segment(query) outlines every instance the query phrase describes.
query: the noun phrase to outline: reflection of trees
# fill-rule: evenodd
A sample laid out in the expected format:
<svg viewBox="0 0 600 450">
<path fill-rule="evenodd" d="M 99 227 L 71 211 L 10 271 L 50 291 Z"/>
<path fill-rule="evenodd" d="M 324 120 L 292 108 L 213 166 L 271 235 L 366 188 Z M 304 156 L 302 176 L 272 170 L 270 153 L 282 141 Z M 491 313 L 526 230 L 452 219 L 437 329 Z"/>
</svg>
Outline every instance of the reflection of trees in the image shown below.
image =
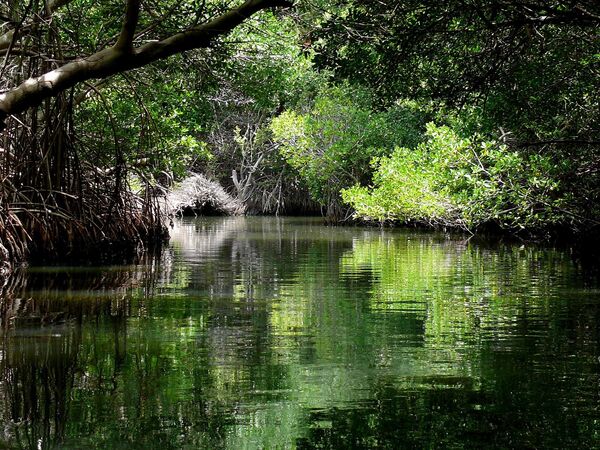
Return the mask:
<svg viewBox="0 0 600 450">
<path fill-rule="evenodd" d="M 84 328 L 83 323 L 91 323 L 110 331 L 111 345 L 109 354 L 115 368 L 122 364 L 126 351 L 126 320 L 131 312 L 131 288 L 143 283 L 147 273 L 133 266 L 124 270 L 108 269 L 57 268 L 40 271 L 17 272 L 9 281 L 1 297 L 0 311 L 2 319 L 2 353 L 0 357 L 0 416 L 6 425 L 2 439 L 7 445 L 25 448 L 52 448 L 65 440 L 71 411 L 73 393 L 87 383 L 90 369 L 98 370 L 98 380 L 105 378 L 108 374 L 100 370 L 104 356 L 100 356 L 93 335 L 91 346 L 89 328 Z M 116 375 L 113 371 L 111 385 L 116 385 Z"/>
<path fill-rule="evenodd" d="M 413 311 L 427 320 L 427 336 L 439 342 L 440 338 L 472 333 L 475 326 L 484 329 L 488 326 L 502 332 L 504 325 L 510 326 L 513 318 L 527 313 L 524 309 L 529 309 L 537 314 L 551 312 L 550 303 L 561 297 L 565 291 L 558 281 L 571 279 L 574 274 L 567 256 L 558 252 L 519 248 L 515 246 L 504 246 L 488 249 L 477 246 L 468 246 L 462 241 L 411 239 L 394 239 L 392 235 L 383 235 L 373 239 L 356 242 L 351 252 L 344 256 L 343 272 L 351 274 L 363 267 L 369 267 L 376 274 L 377 282 L 369 301 L 371 311 Z"/>
<path fill-rule="evenodd" d="M 223 439 L 228 408 L 222 405 L 237 395 L 231 388 L 221 389 L 222 383 L 214 380 L 219 371 L 209 369 L 214 363 L 197 345 L 192 335 L 205 329 L 202 317 L 191 317 L 199 312 L 187 299 L 181 299 L 192 309 L 173 315 L 171 308 L 164 309 L 149 297 L 157 292 L 157 286 L 171 281 L 172 252 L 164 252 L 159 263 L 151 258 L 136 266 L 107 268 L 62 268 L 33 270 L 10 286 L 2 300 L 3 348 L 0 357 L 0 417 L 5 424 L 2 439 L 6 445 L 28 448 L 50 448 L 58 444 L 79 447 L 126 445 L 180 448 L 182 443 L 214 447 Z M 183 319 L 186 325 L 184 330 L 180 325 Z M 244 344 L 245 348 L 252 349 L 253 345 Z M 220 346 L 218 338 L 212 345 Z"/>
<path fill-rule="evenodd" d="M 113 361 L 116 368 L 126 353 L 126 332 L 125 312 L 126 302 L 115 302 L 108 298 L 102 302 L 79 303 L 79 307 L 75 307 L 70 301 L 62 304 L 66 320 L 59 323 L 41 324 L 36 321 L 23 321 L 32 311 L 47 315 L 46 302 L 37 303 L 31 297 L 26 303 L 32 307 L 30 311 L 19 311 L 20 315 L 12 317 L 3 333 L 0 367 L 0 416 L 5 426 L 3 439 L 5 443 L 16 444 L 22 448 L 52 448 L 64 441 L 68 432 L 68 424 L 74 415 L 72 408 L 73 395 L 89 382 L 89 370 L 97 371 L 98 376 L 93 383 L 103 384 L 101 389 L 107 389 L 107 385 L 99 380 L 111 375 L 99 369 L 108 355 L 100 356 L 95 342 L 90 343 L 90 336 L 82 326 L 83 319 L 97 313 L 103 326 L 112 329 L 110 339 L 112 343 L 108 357 Z M 111 386 L 116 385 L 116 375 L 113 371 Z M 60 309 L 60 305 L 53 305 L 53 310 Z"/>
<path fill-rule="evenodd" d="M 70 447 L 117 446 L 240 448 L 245 445 L 266 448 L 329 446 L 346 441 L 357 446 L 393 446 L 397 439 L 414 446 L 464 442 L 475 446 L 499 431 L 500 446 L 511 446 L 504 437 L 514 434 L 516 443 L 540 442 L 559 447 L 571 426 L 593 427 L 594 413 L 581 408 L 595 403 L 592 386 L 598 386 L 596 348 L 600 310 L 595 301 L 581 301 L 589 294 L 570 285 L 574 275 L 565 254 L 510 246 L 488 248 L 438 234 L 323 227 L 316 223 L 295 223 L 293 219 L 208 219 L 178 224 L 170 250 L 137 266 L 106 269 L 40 271 L 31 273 L 3 304 L 4 316 L 32 318 L 61 313 L 60 320 L 41 323 L 7 320 L 0 358 L 1 419 L 5 422 L 4 441 L 28 446 L 37 439 L 46 447 L 58 442 Z M 542 429 L 557 422 L 567 408 L 565 422 L 541 439 Z M 530 427 L 529 434 L 519 434 L 512 414 Z M 524 363 L 531 373 L 522 377 Z"/>
<path fill-rule="evenodd" d="M 299 285 L 309 281 L 302 278 L 308 273 L 315 281 L 310 283 L 318 290 L 331 282 L 331 275 L 339 272 L 340 256 L 350 248 L 353 230 L 323 227 L 320 221 L 298 223 L 290 227 L 297 219 L 210 218 L 177 228 L 171 237 L 182 275 L 174 270 L 171 287 L 178 292 L 183 291 L 196 298 L 211 301 L 205 313 L 209 321 L 206 337 L 215 367 L 237 367 L 246 370 L 258 370 L 260 363 L 269 370 L 278 370 L 272 362 L 280 356 L 273 349 L 280 337 L 272 335 L 272 331 L 279 333 L 280 329 L 274 326 L 272 316 L 281 296 L 286 294 L 290 284 Z M 226 375 L 219 368 L 219 377 L 237 377 L 241 374 Z M 257 383 L 264 383 L 260 373 L 255 373 Z M 292 324 L 298 331 L 302 324 Z M 226 383 L 235 388 L 235 383 Z"/>
<path fill-rule="evenodd" d="M 0 363 L 0 372 L 2 379 L 0 386 L 0 396 L 3 407 L 0 413 L 5 425 L 3 441 L 14 443 L 23 448 L 50 448 L 63 440 L 69 412 L 69 400 L 78 363 L 78 354 L 81 341 L 81 334 L 76 328 L 56 330 L 25 339 L 17 337 L 12 337 L 4 340 L 2 345 L 3 357 Z"/>
<path fill-rule="evenodd" d="M 459 442 L 467 446 L 495 445 L 500 447 L 540 445 L 546 447 L 593 446 L 597 420 L 595 408 L 598 382 L 596 344 L 600 335 L 596 324 L 600 317 L 600 306 L 585 300 L 590 293 L 570 285 L 577 277 L 567 255 L 549 250 L 505 246 L 489 248 L 435 239 L 398 239 L 387 233 L 354 242 L 353 249 L 343 256 L 342 272 L 347 279 L 371 270 L 374 282 L 371 293 L 366 299 L 365 330 L 342 337 L 370 355 L 387 355 L 373 379 L 373 386 L 385 386 L 385 394 L 376 387 L 358 405 L 335 402 L 325 408 L 315 404 L 310 419 L 314 426 L 307 436 L 297 441 L 300 448 L 360 447 L 393 447 L 400 443 L 407 447 L 451 446 Z M 423 328 L 397 334 L 391 324 L 399 320 L 405 323 L 410 316 L 422 321 Z M 422 347 L 410 352 L 411 344 L 422 335 Z M 371 339 L 372 347 L 357 340 L 366 334 Z M 407 356 L 417 367 L 406 367 Z M 320 391 L 321 406 L 328 392 Z"/>
<path fill-rule="evenodd" d="M 329 261 L 335 265 L 339 264 L 339 255 L 350 247 L 353 233 L 350 229 L 343 230 L 322 226 L 322 221 L 303 222 L 289 218 L 262 219 L 258 218 L 233 217 L 229 218 L 204 218 L 200 221 L 184 221 L 173 230 L 171 241 L 175 248 L 181 272 L 172 276 L 174 287 L 207 294 L 212 298 L 242 296 L 247 299 L 270 298 L 278 289 L 282 281 L 292 280 L 300 265 L 311 263 L 306 259 L 318 253 L 318 257 L 329 256 Z M 314 251 L 316 247 L 328 249 L 327 253 Z"/>
<path fill-rule="evenodd" d="M 248 412 L 260 428 L 239 424 L 231 447 L 250 441 L 263 446 L 289 445 L 290 434 L 298 436 L 298 423 L 327 421 L 311 410 L 360 426 L 369 426 L 365 436 L 390 444 L 398 437 L 418 445 L 446 436 L 447 442 L 486 442 L 495 427 L 514 434 L 515 421 L 510 418 L 511 411 L 520 411 L 523 422 L 529 419 L 534 437 L 543 432 L 542 422 L 556 420 L 566 402 L 564 387 L 551 386 L 561 392 L 545 412 L 520 403 L 516 396 L 505 402 L 517 374 L 502 369 L 504 365 L 494 363 L 499 352 L 512 358 L 536 360 L 542 376 L 571 381 L 568 395 L 576 399 L 582 387 L 590 384 L 594 375 L 575 381 L 575 371 L 591 370 L 589 365 L 554 367 L 550 361 L 567 348 L 551 353 L 552 343 L 569 341 L 567 335 L 595 323 L 583 310 L 568 305 L 568 287 L 563 284 L 575 276 L 568 256 L 560 252 L 507 245 L 483 246 L 438 234 L 347 229 L 297 228 L 260 221 L 250 226 L 242 220 L 235 227 L 223 226 L 229 234 L 202 256 L 186 255 L 181 259 L 192 262 L 185 286 L 212 299 L 207 332 L 211 368 L 220 395 L 231 400 L 238 389 L 284 390 L 283 398 L 295 400 L 282 403 L 274 393 L 267 409 Z M 590 360 L 593 337 L 581 335 L 577 345 L 583 360 Z M 532 406 L 543 393 L 524 379 L 522 393 Z M 210 290 L 201 283 L 225 276 L 225 290 Z M 341 432 L 341 437 L 361 439 L 351 428 L 325 431 L 325 435 Z M 207 222 L 195 238 L 220 228 L 219 222 Z M 446 426 L 464 427 L 460 411 L 464 411 L 467 432 L 444 432 Z M 484 413 L 477 413 L 480 403 L 504 406 Z M 270 386 L 264 384 L 270 369 L 280 382 Z M 379 400 L 372 386 L 386 386 Z M 591 415 L 578 418 L 580 424 L 590 424 Z M 576 324 L 563 322 L 566 313 Z M 399 431 L 397 420 L 406 425 Z M 275 429 L 282 431 L 277 441 Z M 561 437 L 554 433 L 548 441 Z M 523 434 L 520 442 L 530 442 Z"/>
</svg>

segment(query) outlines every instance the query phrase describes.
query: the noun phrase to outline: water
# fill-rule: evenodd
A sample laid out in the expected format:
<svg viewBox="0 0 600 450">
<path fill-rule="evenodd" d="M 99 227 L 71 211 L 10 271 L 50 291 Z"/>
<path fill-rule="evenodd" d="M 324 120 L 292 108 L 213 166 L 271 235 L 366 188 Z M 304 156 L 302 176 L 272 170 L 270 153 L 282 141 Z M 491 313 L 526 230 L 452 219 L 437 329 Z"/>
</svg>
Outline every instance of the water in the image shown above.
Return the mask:
<svg viewBox="0 0 600 450">
<path fill-rule="evenodd" d="M 318 219 L 234 218 L 187 219 L 177 224 L 169 248 L 158 260 L 150 258 L 135 266 L 30 268 L 2 304 L 4 328 L 0 350 L 0 448 L 194 448 L 269 449 L 302 448 L 588 448 L 600 446 L 600 358 L 599 337 L 600 289 L 579 270 L 566 252 L 520 245 L 493 245 L 471 242 L 461 237 L 418 231 L 324 227 Z"/>
</svg>

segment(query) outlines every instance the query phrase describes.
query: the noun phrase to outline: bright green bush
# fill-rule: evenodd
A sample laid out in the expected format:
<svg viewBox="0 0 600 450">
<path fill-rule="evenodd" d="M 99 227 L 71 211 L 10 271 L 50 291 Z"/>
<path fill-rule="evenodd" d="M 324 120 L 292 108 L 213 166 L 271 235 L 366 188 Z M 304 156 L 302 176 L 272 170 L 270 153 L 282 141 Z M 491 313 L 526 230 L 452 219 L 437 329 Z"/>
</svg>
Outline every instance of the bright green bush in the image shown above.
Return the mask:
<svg viewBox="0 0 600 450">
<path fill-rule="evenodd" d="M 275 140 L 279 145 L 280 152 L 289 164 L 299 172 L 313 199 L 328 208 L 328 215 L 339 215 L 341 203 L 340 191 L 357 183 L 370 183 L 372 171 L 370 163 L 372 159 L 390 154 L 396 146 L 415 146 L 421 141 L 423 132 L 424 116 L 416 105 L 406 102 L 384 111 L 374 111 L 369 94 L 366 90 L 346 85 L 324 86 L 307 111 L 287 110 L 272 121 L 271 129 Z"/>
<path fill-rule="evenodd" d="M 545 228 L 564 223 L 574 216 L 568 211 L 569 197 L 561 193 L 560 176 L 569 168 L 542 155 L 524 155 L 494 141 L 484 140 L 479 134 L 464 139 L 447 126 L 437 126 L 431 123 L 427 127 L 427 140 L 413 148 L 399 147 L 389 156 L 374 158 L 372 162 L 374 172 L 372 186 L 356 185 L 342 191 L 343 200 L 354 208 L 358 218 L 383 222 L 387 221 L 416 222 L 472 228 L 485 224 L 494 223 L 509 229 L 528 229 Z"/>
</svg>

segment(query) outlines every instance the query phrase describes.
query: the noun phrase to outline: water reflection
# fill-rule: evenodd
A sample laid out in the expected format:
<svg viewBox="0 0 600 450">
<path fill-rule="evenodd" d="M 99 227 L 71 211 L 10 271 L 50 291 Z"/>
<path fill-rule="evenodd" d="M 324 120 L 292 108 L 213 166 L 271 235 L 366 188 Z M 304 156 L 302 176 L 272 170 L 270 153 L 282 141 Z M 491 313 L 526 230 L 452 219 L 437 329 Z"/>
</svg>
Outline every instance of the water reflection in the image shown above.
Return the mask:
<svg viewBox="0 0 600 450">
<path fill-rule="evenodd" d="M 565 252 L 514 245 L 485 246 L 441 234 L 410 231 L 325 227 L 317 219 L 213 218 L 182 221 L 177 225 L 168 251 L 132 266 L 93 268 L 35 268 L 14 282 L 2 302 L 2 352 L 0 356 L 0 384 L 1 446 L 20 448 L 222 448 L 537 447 L 598 447 L 600 394 L 598 334 L 600 291 L 584 279 Z"/>
</svg>

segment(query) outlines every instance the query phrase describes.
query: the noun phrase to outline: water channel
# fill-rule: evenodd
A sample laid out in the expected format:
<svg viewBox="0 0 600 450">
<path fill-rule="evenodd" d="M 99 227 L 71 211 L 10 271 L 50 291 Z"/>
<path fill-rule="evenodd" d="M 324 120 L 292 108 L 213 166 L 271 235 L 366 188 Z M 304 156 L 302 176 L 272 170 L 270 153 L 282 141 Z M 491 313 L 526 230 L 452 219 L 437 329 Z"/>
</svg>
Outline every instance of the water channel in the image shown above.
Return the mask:
<svg viewBox="0 0 600 450">
<path fill-rule="evenodd" d="M 487 243 L 460 236 L 412 230 L 325 226 L 319 218 L 189 218 L 176 222 L 168 248 L 158 257 L 148 256 L 135 265 L 92 267 L 30 267 L 3 298 L 0 356 L 0 448 L 220 449 L 357 448 L 585 448 L 600 447 L 600 288 L 573 260 L 567 251 L 515 243 Z"/>
</svg>

